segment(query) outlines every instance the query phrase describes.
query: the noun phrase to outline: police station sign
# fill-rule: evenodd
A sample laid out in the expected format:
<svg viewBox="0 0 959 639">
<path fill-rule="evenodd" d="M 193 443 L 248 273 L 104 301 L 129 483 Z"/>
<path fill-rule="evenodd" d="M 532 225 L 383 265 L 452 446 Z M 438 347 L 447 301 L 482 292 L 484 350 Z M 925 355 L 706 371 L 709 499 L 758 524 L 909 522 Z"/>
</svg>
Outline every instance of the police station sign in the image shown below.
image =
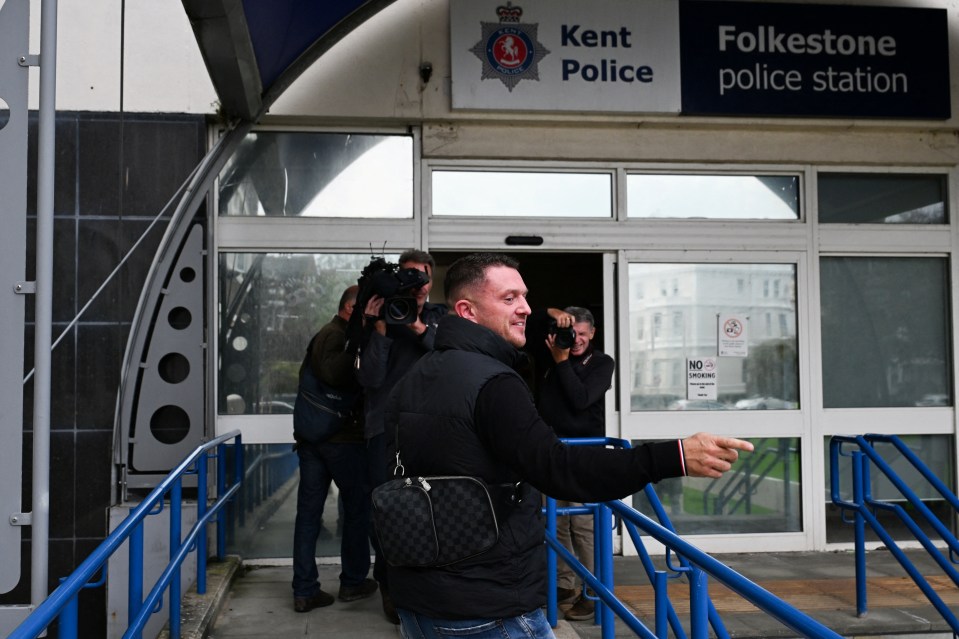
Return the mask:
<svg viewBox="0 0 959 639">
<path fill-rule="evenodd" d="M 678 0 L 590 0 L 541 0 L 513 2 L 478 0 L 451 0 L 452 105 L 454 109 L 487 109 L 622 112 L 679 112 L 680 104 Z"/>
<path fill-rule="evenodd" d="M 654 113 L 743 116 L 858 117 L 945 119 L 951 117 L 947 17 L 946 9 L 702 0 L 451 0 L 452 109 Z"/>
<path fill-rule="evenodd" d="M 684 0 L 680 3 L 682 91 L 682 113 L 686 114 L 810 116 L 848 116 L 947 119 L 951 116 L 946 9 L 807 4 L 794 4 Z"/>
</svg>

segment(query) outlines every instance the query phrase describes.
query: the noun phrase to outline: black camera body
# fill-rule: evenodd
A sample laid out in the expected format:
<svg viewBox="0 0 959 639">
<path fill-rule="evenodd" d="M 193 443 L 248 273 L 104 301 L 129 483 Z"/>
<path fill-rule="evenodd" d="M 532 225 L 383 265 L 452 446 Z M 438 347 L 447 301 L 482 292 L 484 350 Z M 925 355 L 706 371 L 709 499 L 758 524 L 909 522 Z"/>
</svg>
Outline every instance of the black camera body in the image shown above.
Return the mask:
<svg viewBox="0 0 959 639">
<path fill-rule="evenodd" d="M 575 330 L 571 327 L 559 327 L 555 319 L 550 319 L 548 331 L 548 335 L 555 335 L 554 342 L 555 346 L 561 349 L 570 349 L 575 342 L 576 334 Z"/>
<path fill-rule="evenodd" d="M 429 275 L 417 269 L 400 269 L 398 264 L 387 262 L 383 257 L 373 257 L 368 265 L 364 268 L 358 281 L 357 308 L 362 310 L 373 295 L 377 295 L 383 298 L 384 302 L 379 316 L 388 324 L 409 324 L 416 321 L 418 314 L 417 300 L 409 292 L 421 287 L 429 282 Z"/>
</svg>

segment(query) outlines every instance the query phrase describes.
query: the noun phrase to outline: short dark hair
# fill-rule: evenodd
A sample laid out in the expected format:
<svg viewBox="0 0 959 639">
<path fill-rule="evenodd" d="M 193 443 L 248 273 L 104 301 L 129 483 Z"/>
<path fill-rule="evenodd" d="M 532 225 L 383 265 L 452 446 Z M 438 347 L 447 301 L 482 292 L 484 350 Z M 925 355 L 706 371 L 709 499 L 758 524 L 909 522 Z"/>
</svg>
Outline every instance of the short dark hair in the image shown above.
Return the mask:
<svg viewBox="0 0 959 639">
<path fill-rule="evenodd" d="M 429 267 L 430 274 L 435 271 L 435 260 L 429 253 L 421 250 L 412 249 L 406 251 L 401 254 L 398 260 L 398 264 L 402 266 L 407 263 L 412 262 L 422 264 L 427 264 Z"/>
<path fill-rule="evenodd" d="M 466 291 L 480 285 L 485 281 L 487 268 L 502 266 L 518 270 L 519 262 L 513 258 L 503 254 L 489 253 L 472 253 L 458 259 L 449 266 L 446 273 L 444 284 L 448 302 L 453 303 L 464 297 Z"/>
<path fill-rule="evenodd" d="M 569 306 L 564 309 L 565 312 L 573 316 L 575 323 L 587 322 L 591 327 L 595 327 L 595 322 L 593 314 L 586 308 L 574 306 Z"/>
<path fill-rule="evenodd" d="M 346 288 L 341 296 L 338 306 L 338 311 L 342 311 L 348 303 L 356 301 L 359 289 L 358 285 L 353 285 Z"/>
</svg>

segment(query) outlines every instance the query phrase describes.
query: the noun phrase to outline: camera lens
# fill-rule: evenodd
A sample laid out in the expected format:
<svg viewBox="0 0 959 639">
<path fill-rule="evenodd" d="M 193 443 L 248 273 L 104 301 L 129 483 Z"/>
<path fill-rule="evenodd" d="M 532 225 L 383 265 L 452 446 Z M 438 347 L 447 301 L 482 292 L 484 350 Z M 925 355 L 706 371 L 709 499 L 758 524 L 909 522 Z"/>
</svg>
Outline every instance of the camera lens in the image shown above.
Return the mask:
<svg viewBox="0 0 959 639">
<path fill-rule="evenodd" d="M 391 298 L 385 302 L 385 317 L 388 322 L 395 323 L 411 323 L 415 317 L 416 310 L 415 299 L 411 298 Z"/>
<path fill-rule="evenodd" d="M 575 331 L 571 328 L 559 328 L 556 333 L 555 342 L 556 346 L 563 349 L 568 349 L 572 347 L 575 342 Z"/>
<path fill-rule="evenodd" d="M 548 330 L 548 334 L 554 336 L 554 342 L 555 346 L 561 349 L 570 349 L 575 342 L 576 336 L 575 330 L 571 327 L 559 327 L 555 320 L 551 318 Z"/>
</svg>

